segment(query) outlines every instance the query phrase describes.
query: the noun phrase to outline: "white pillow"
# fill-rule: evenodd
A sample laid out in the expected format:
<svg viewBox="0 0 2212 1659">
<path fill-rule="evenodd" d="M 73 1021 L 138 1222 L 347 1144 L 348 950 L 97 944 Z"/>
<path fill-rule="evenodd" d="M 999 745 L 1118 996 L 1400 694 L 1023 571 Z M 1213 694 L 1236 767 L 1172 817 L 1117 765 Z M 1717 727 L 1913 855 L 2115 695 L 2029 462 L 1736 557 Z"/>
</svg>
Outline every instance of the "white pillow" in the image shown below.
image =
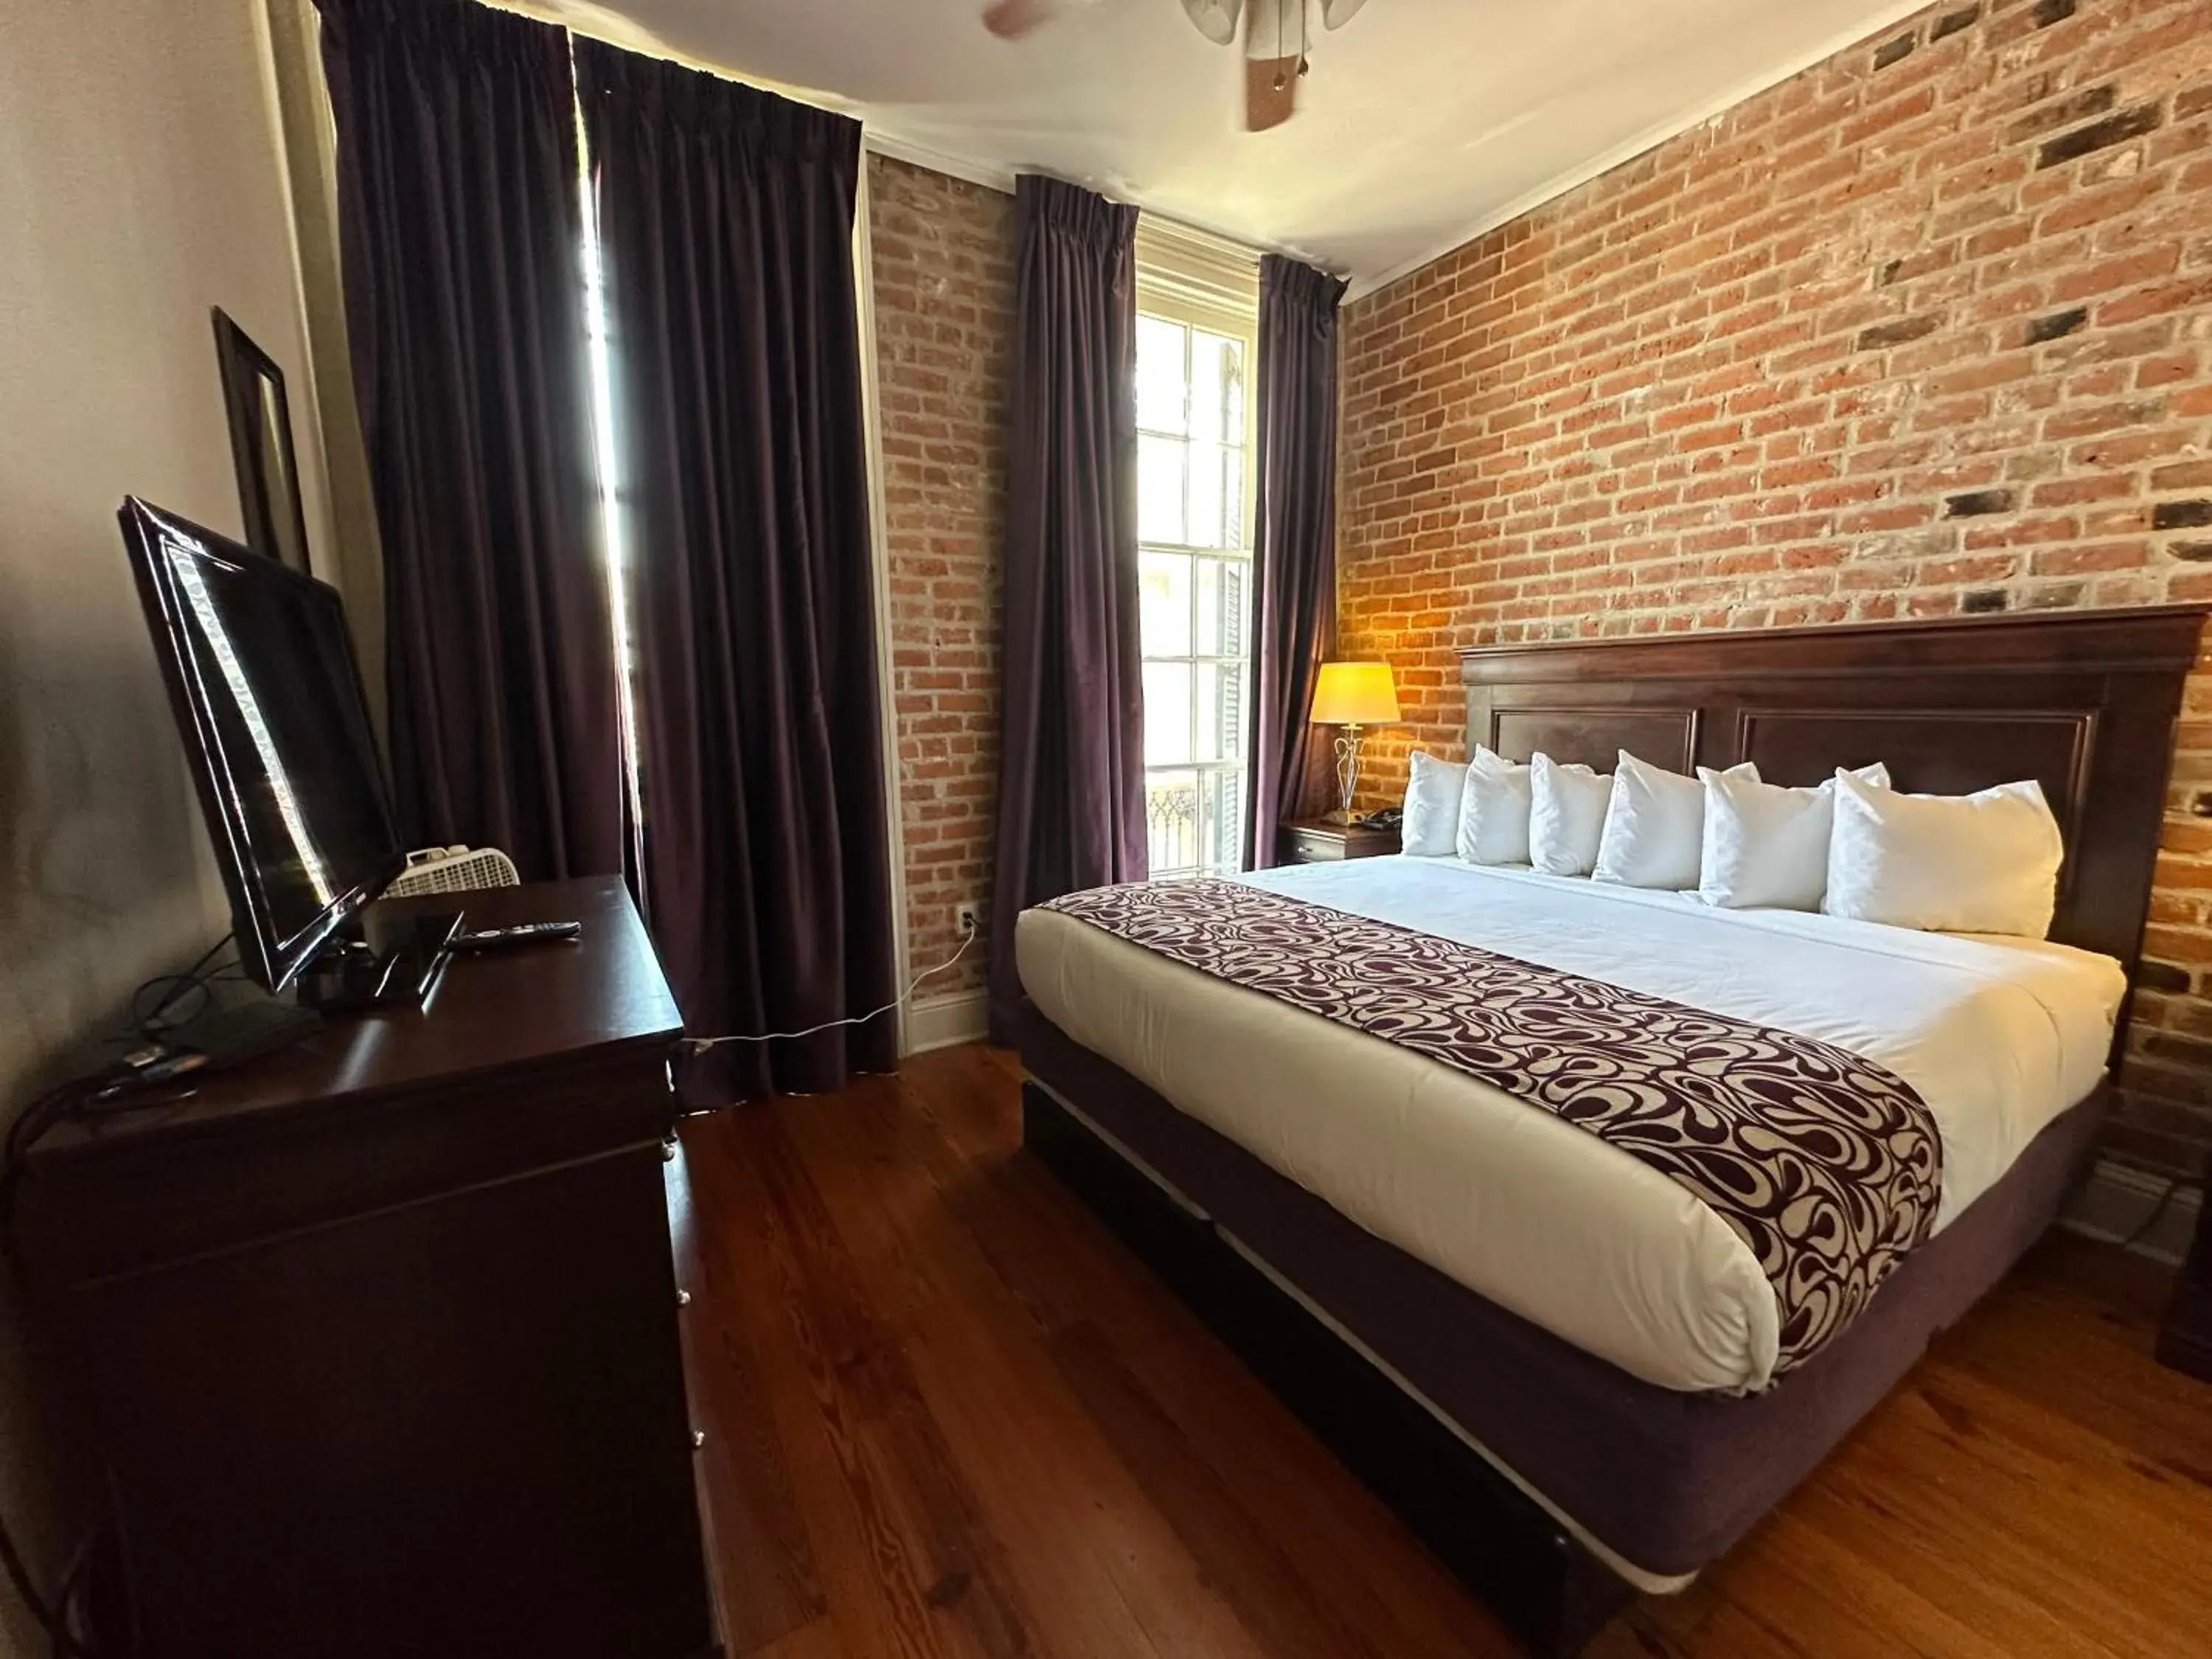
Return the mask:
<svg viewBox="0 0 2212 1659">
<path fill-rule="evenodd" d="M 1956 797 L 1911 794 L 1872 788 L 1847 775 L 1838 776 L 1825 913 L 1909 928 L 2045 938 L 2053 917 L 2057 879 L 2063 853 L 2062 832 L 2038 782 L 2027 780 Z"/>
<path fill-rule="evenodd" d="M 1533 757 L 1529 861 L 1540 872 L 1561 876 L 1587 876 L 1595 862 L 1613 786 L 1612 779 L 1583 764 L 1561 764 L 1540 752 Z"/>
<path fill-rule="evenodd" d="M 1454 852 L 1462 793 L 1469 766 L 1447 762 L 1418 750 L 1412 752 L 1401 833 L 1401 852 L 1415 856 L 1449 856 Z"/>
<path fill-rule="evenodd" d="M 1698 888 L 1700 878 L 1705 793 L 1701 780 L 1716 775 L 1758 781 L 1756 766 L 1747 761 L 1718 774 L 1702 767 L 1694 779 L 1645 763 L 1624 750 L 1619 752 L 1593 872 L 1593 879 L 1641 888 L 1681 890 Z"/>
<path fill-rule="evenodd" d="M 1710 775 L 1705 781 L 1705 797 L 1698 896 L 1718 908 L 1776 908 L 1811 911 L 1819 909 L 1826 890 L 1836 785 L 1832 778 L 1815 787 L 1784 787 L 1725 775 Z M 1887 787 L 1887 769 L 1878 762 L 1852 775 L 1875 787 Z"/>
<path fill-rule="evenodd" d="M 1479 748 L 1468 769 L 1455 836 L 1455 852 L 1462 860 L 1482 865 L 1524 864 L 1528 861 L 1531 799 L 1531 771 L 1528 766 L 1510 764 L 1488 750 Z"/>
</svg>

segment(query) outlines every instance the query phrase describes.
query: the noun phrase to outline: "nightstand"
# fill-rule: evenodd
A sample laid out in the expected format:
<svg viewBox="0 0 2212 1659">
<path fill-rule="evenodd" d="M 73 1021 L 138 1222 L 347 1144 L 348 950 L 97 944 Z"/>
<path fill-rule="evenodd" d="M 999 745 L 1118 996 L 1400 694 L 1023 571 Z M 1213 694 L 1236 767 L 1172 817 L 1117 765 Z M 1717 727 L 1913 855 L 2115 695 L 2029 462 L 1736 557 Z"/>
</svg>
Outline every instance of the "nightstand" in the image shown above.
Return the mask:
<svg viewBox="0 0 2212 1659">
<path fill-rule="evenodd" d="M 1303 818 L 1284 822 L 1279 830 L 1279 857 L 1283 863 L 1298 864 L 1342 860 L 1398 854 L 1401 846 L 1399 832 L 1395 829 L 1375 828 L 1364 824 L 1344 824 L 1321 818 Z"/>
</svg>

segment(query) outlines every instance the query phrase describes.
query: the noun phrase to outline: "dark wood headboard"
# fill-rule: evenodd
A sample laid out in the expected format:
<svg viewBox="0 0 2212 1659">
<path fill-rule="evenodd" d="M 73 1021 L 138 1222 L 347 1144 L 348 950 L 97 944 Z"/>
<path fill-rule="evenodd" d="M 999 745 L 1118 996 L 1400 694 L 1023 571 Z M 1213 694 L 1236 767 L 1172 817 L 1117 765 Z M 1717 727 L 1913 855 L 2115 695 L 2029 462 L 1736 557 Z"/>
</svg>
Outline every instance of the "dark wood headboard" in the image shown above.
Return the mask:
<svg viewBox="0 0 2212 1659">
<path fill-rule="evenodd" d="M 1886 761 L 1899 789 L 1954 794 L 2032 776 L 2040 782 L 2063 828 L 2067 849 L 2051 938 L 2117 957 L 2134 974 L 2149 897 L 2184 678 L 2195 661 L 2207 606 L 1955 617 L 1901 623 L 1680 635 L 1474 648 L 1461 652 L 1470 738 L 1518 761 L 1538 750 L 1610 772 L 1620 749 L 1676 771 L 1753 760 L 1768 782 L 1815 784 L 1841 767 Z"/>
</svg>

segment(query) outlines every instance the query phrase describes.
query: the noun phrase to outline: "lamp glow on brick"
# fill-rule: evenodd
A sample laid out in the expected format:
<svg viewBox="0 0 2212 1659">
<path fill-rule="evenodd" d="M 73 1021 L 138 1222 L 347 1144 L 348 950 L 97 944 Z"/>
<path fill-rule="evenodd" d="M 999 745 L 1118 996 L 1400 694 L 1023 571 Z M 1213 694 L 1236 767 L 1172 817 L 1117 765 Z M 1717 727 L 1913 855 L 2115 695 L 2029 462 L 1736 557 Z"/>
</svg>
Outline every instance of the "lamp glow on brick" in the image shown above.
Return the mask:
<svg viewBox="0 0 2212 1659">
<path fill-rule="evenodd" d="M 1335 740 L 1336 773 L 1340 794 L 1340 805 L 1326 816 L 1329 821 L 1346 824 L 1353 821 L 1352 808 L 1358 781 L 1364 726 L 1398 723 L 1401 714 L 1389 666 L 1386 662 L 1346 661 L 1322 664 L 1309 718 L 1313 724 L 1343 726 L 1345 732 Z"/>
</svg>

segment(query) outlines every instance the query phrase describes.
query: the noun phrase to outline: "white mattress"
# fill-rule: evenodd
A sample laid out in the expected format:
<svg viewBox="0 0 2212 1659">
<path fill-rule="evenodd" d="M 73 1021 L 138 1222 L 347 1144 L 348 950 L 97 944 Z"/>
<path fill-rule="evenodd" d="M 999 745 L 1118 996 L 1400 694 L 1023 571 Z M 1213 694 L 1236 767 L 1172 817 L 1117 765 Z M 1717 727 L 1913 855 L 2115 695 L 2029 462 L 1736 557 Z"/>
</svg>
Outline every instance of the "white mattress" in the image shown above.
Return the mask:
<svg viewBox="0 0 2212 1659">
<path fill-rule="evenodd" d="M 1779 1337 L 1774 1295 L 1748 1249 L 1718 1216 L 1673 1181 L 1585 1131 L 1430 1059 L 1198 972 L 1062 915 L 1032 909 L 1018 921 L 1018 963 L 1024 989 L 1054 1024 L 1363 1225 L 1480 1294 L 1651 1382 L 1681 1390 L 1755 1391 L 1771 1379 Z M 1945 1154 L 1939 1230 L 2000 1177 L 2037 1132 L 2091 1091 L 2101 1075 L 2125 981 L 2117 962 L 2043 941 L 1924 933 L 1790 911 L 1715 911 L 1692 897 L 1432 859 L 1398 857 L 1289 867 L 1247 877 L 1254 884 L 1841 1046 L 1886 1066 L 1916 1088 L 1938 1124 Z"/>
</svg>

